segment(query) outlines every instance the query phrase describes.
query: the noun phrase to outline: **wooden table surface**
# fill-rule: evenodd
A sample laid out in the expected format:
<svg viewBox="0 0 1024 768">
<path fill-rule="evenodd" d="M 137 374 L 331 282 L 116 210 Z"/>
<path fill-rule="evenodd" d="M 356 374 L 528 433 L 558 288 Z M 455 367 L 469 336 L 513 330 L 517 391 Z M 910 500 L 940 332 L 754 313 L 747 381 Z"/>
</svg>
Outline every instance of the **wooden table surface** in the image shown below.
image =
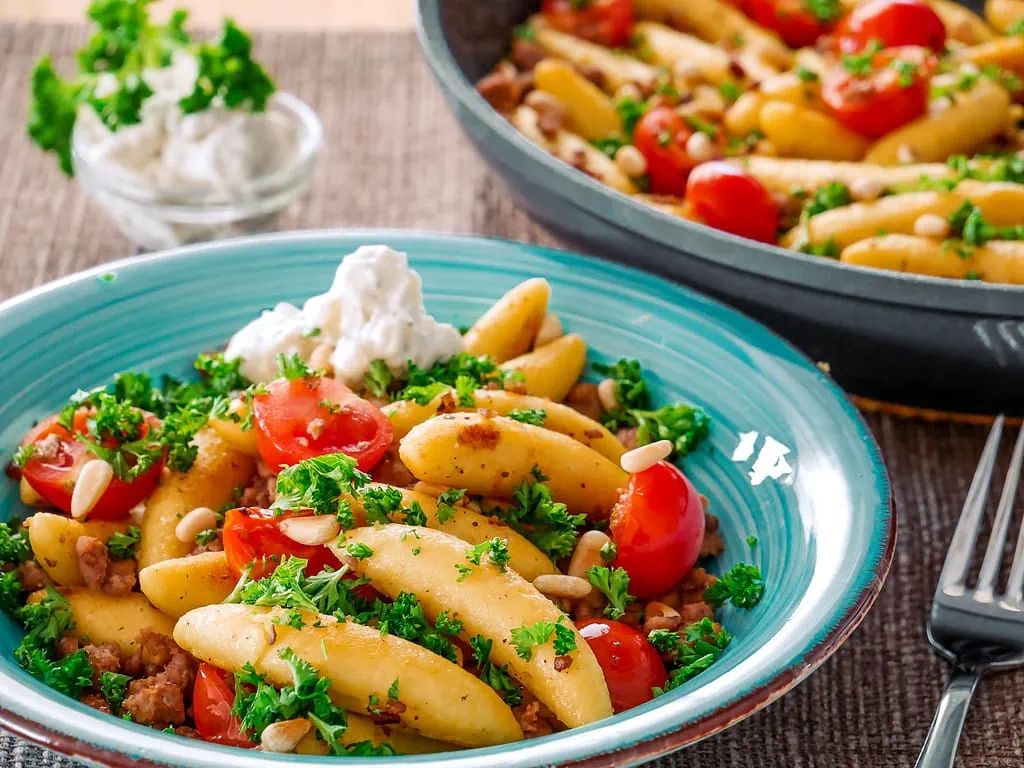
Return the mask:
<svg viewBox="0 0 1024 768">
<path fill-rule="evenodd" d="M 217 26 L 222 16 L 232 16 L 242 27 L 273 29 L 395 30 L 412 28 L 414 13 L 414 0 L 165 0 L 154 5 L 154 15 L 166 14 L 171 8 L 183 7 L 189 9 L 195 26 Z M 90 0 L 0 0 L 0 21 L 27 21 L 71 22 L 83 20 Z"/>
</svg>

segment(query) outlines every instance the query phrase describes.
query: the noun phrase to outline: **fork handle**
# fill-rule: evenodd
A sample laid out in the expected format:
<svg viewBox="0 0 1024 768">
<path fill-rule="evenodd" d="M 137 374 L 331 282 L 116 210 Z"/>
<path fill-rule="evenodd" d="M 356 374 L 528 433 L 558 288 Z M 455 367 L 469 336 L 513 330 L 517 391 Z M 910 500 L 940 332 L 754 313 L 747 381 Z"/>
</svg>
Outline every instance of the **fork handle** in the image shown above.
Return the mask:
<svg viewBox="0 0 1024 768">
<path fill-rule="evenodd" d="M 935 714 L 927 737 L 917 760 L 916 768 L 953 768 L 958 745 L 970 702 L 980 677 L 980 670 L 967 670 L 956 665 Z"/>
</svg>

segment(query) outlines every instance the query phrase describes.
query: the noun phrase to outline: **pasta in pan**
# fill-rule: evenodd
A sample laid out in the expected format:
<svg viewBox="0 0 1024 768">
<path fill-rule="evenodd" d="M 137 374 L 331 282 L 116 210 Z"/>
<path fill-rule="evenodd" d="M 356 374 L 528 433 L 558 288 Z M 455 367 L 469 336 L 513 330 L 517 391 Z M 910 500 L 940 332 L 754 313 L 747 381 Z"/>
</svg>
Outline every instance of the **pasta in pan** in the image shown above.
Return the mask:
<svg viewBox="0 0 1024 768">
<path fill-rule="evenodd" d="M 985 195 L 997 187 L 1024 190 L 1024 83 L 1024 4 L 1017 0 L 987 2 L 984 18 L 949 0 L 545 0 L 540 11 L 515 29 L 510 52 L 477 86 L 481 95 L 531 141 L 582 172 L 669 215 L 685 218 L 743 237 L 850 264 L 941 277 L 1021 284 L 1020 240 L 1024 239 L 1024 207 L 997 221 L 966 192 Z M 921 192 L 940 192 L 957 205 L 952 210 L 921 211 Z M 873 218 L 881 222 L 874 231 L 863 231 Z M 913 236 L 883 241 L 887 234 Z M 828 214 L 827 227 L 814 220 Z"/>
<path fill-rule="evenodd" d="M 540 278 L 516 286 L 456 339 L 459 352 L 429 348 L 449 328 L 426 315 L 404 256 L 378 246 L 358 251 L 343 262 L 334 288 L 293 313 L 280 305 L 238 332 L 225 352 L 197 357 L 197 381 L 155 383 L 147 374 L 121 373 L 110 385 L 77 394 L 60 412 L 32 427 L 8 470 L 39 509 L 20 523 L 0 523 L 0 601 L 27 631 L 14 656 L 30 675 L 102 711 L 183 736 L 274 752 L 381 756 L 497 745 L 589 724 L 681 686 L 725 653 L 731 636 L 714 618 L 718 606 L 754 607 L 765 587 L 758 568 L 740 563 L 718 579 L 701 566 L 725 548 L 706 501 L 674 463 L 699 448 L 711 425 L 703 408 L 681 402 L 657 407 L 638 361 L 595 366 L 601 382 L 581 381 L 588 348 L 549 311 L 550 285 Z M 359 383 L 344 384 L 335 363 L 352 338 L 329 326 L 294 325 L 264 336 L 264 349 L 251 336 L 283 318 L 335 317 L 324 302 L 356 303 L 360 285 L 395 285 L 396 304 L 384 300 L 359 315 L 390 328 Z M 388 363 L 393 321 L 432 329 L 430 334 L 411 333 L 402 363 Z M 279 376 L 250 381 L 259 354 L 278 356 Z M 233 355 L 244 340 L 251 358 Z"/>
</svg>

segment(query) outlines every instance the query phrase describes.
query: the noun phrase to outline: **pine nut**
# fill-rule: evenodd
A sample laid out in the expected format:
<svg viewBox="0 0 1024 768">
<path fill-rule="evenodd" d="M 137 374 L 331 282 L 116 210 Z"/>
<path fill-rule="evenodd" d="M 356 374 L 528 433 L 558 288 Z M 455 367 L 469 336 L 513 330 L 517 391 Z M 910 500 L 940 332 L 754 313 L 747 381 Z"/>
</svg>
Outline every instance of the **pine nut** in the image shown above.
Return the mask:
<svg viewBox="0 0 1024 768">
<path fill-rule="evenodd" d="M 852 180 L 849 186 L 849 191 L 854 199 L 859 201 L 874 200 L 880 196 L 884 190 L 884 184 L 880 181 L 876 179 L 868 177 L 863 177 Z"/>
<path fill-rule="evenodd" d="M 322 371 L 329 376 L 333 372 L 333 366 L 330 360 L 334 350 L 332 345 L 321 343 L 315 347 L 310 355 L 308 363 L 309 368 L 315 371 Z"/>
<path fill-rule="evenodd" d="M 552 112 L 563 115 L 567 112 L 564 106 L 556 97 L 549 93 L 538 89 L 529 92 L 524 99 L 524 104 L 534 109 L 539 113 Z"/>
<path fill-rule="evenodd" d="M 337 538 L 341 530 L 338 522 L 333 516 L 327 515 L 303 516 L 302 517 L 288 518 L 280 521 L 279 528 L 287 537 L 301 544 L 313 546 L 325 544 Z"/>
<path fill-rule="evenodd" d="M 691 85 L 700 80 L 702 76 L 700 70 L 692 63 L 686 59 L 680 58 L 673 65 L 673 78 L 683 84 L 687 84 Z"/>
<path fill-rule="evenodd" d="M 950 231 L 950 224 L 943 218 L 935 214 L 927 213 L 918 217 L 914 224 L 914 234 L 920 237 L 933 238 L 940 239 L 946 237 Z"/>
<path fill-rule="evenodd" d="M 624 471 L 633 474 L 641 472 L 651 467 L 660 461 L 669 458 L 673 449 L 673 443 L 668 440 L 662 440 L 640 446 L 623 454 L 620 458 L 620 465 Z"/>
<path fill-rule="evenodd" d="M 617 166 L 625 175 L 631 178 L 636 178 L 644 175 L 647 171 L 647 163 L 645 157 L 635 146 L 629 145 L 624 145 L 616 151 L 614 159 Z"/>
<path fill-rule="evenodd" d="M 644 613 L 643 631 L 647 634 L 656 629 L 673 630 L 677 628 L 681 622 L 681 614 L 675 609 L 658 601 L 651 601 L 645 606 Z"/>
<path fill-rule="evenodd" d="M 611 543 L 611 539 L 601 531 L 592 530 L 583 534 L 578 541 L 567 571 L 570 576 L 585 579 L 587 571 L 594 566 L 606 565 L 601 555 L 602 548 Z"/>
<path fill-rule="evenodd" d="M 642 94 L 638 86 L 633 83 L 625 83 L 617 89 L 614 97 L 616 101 L 626 98 L 630 98 L 636 100 L 642 100 Z"/>
<path fill-rule="evenodd" d="M 99 459 L 93 459 L 84 465 L 75 484 L 71 500 L 71 516 L 77 520 L 85 519 L 96 505 L 111 483 L 114 474 L 112 466 L 106 461 Z"/>
<path fill-rule="evenodd" d="M 598 385 L 597 391 L 599 400 L 603 409 L 607 411 L 615 409 L 619 404 L 617 398 L 615 381 L 611 379 L 603 379 Z"/>
<path fill-rule="evenodd" d="M 536 349 L 552 342 L 563 336 L 563 327 L 560 318 L 555 314 L 551 313 L 547 313 L 544 318 L 538 331 L 534 341 L 534 348 Z"/>
<path fill-rule="evenodd" d="M 534 585 L 541 593 L 550 598 L 575 600 L 587 597 L 592 592 L 592 586 L 587 580 L 574 576 L 558 574 L 542 574 L 533 581 Z"/>
<path fill-rule="evenodd" d="M 141 525 L 144 519 L 146 509 L 145 502 L 141 502 L 134 506 L 129 512 L 129 517 L 133 525 Z"/>
<path fill-rule="evenodd" d="M 897 149 L 897 159 L 900 164 L 908 164 L 916 162 L 918 158 L 917 152 L 910 145 L 900 145 Z"/>
<path fill-rule="evenodd" d="M 711 160 L 714 156 L 714 147 L 710 138 L 704 133 L 699 131 L 692 134 L 688 139 L 686 143 L 686 152 L 694 162 L 701 163 Z"/>
<path fill-rule="evenodd" d="M 309 436 L 315 440 L 321 436 L 326 426 L 325 420 L 321 418 L 314 418 L 306 425 L 306 431 Z"/>
<path fill-rule="evenodd" d="M 175 534 L 178 540 L 184 543 L 194 543 L 197 535 L 203 531 L 217 527 L 217 517 L 213 510 L 207 507 L 197 507 L 186 514 L 176 525 Z"/>
<path fill-rule="evenodd" d="M 278 753 L 290 753 L 294 751 L 302 739 L 309 731 L 311 727 L 310 721 L 305 718 L 296 718 L 289 720 L 275 722 L 265 728 L 260 737 L 260 741 L 263 751 Z"/>
</svg>

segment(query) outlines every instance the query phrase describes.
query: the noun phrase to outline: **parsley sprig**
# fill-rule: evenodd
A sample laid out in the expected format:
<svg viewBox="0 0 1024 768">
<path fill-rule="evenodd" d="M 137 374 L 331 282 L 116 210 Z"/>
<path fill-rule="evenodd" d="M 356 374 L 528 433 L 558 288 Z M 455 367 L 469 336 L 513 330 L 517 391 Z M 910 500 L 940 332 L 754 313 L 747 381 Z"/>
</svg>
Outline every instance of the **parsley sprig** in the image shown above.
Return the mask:
<svg viewBox="0 0 1024 768">
<path fill-rule="evenodd" d="M 508 664 L 500 667 L 491 662 L 490 657 L 493 641 L 479 634 L 470 639 L 469 643 L 473 651 L 480 678 L 499 694 L 508 706 L 516 706 L 522 702 L 522 690 L 513 680 L 508 671 Z"/>
<path fill-rule="evenodd" d="M 762 597 L 765 589 L 765 581 L 758 566 L 739 562 L 713 584 L 706 588 L 703 597 L 704 601 L 715 607 L 729 603 L 738 608 L 749 610 L 756 606 Z"/>
<path fill-rule="evenodd" d="M 553 648 L 556 656 L 563 656 L 577 649 L 576 637 L 574 632 L 567 626 L 561 623 L 561 619 L 557 622 L 538 622 L 532 625 L 525 625 L 512 629 L 510 640 L 519 657 L 528 661 L 532 658 L 534 648 L 543 645 L 554 637 Z"/>
<path fill-rule="evenodd" d="M 586 575 L 592 586 L 603 594 L 608 602 L 605 608 L 605 615 L 613 619 L 621 618 L 625 614 L 626 606 L 636 599 L 628 593 L 630 578 L 624 568 L 612 568 L 604 566 L 593 566 L 586 571 Z"/>
<path fill-rule="evenodd" d="M 550 489 L 545 484 L 547 479 L 536 465 L 531 472 L 531 477 L 515 487 L 513 495 L 517 505 L 505 509 L 497 508 L 487 511 L 505 521 L 553 559 L 557 559 L 571 555 L 579 535 L 579 529 L 587 519 L 584 514 L 569 514 L 565 504 L 553 500 Z"/>
<path fill-rule="evenodd" d="M 669 659 L 670 675 L 664 688 L 656 688 L 652 691 L 656 696 L 661 695 L 680 686 L 708 668 L 717 661 L 731 641 L 732 637 L 724 628 L 716 628 L 711 619 L 706 618 L 685 628 L 681 634 L 667 630 L 653 630 L 648 637 L 649 642 Z"/>
<path fill-rule="evenodd" d="M 137 526 L 130 526 L 124 533 L 120 532 L 116 532 L 107 539 L 106 544 L 110 557 L 115 560 L 129 560 L 135 558 L 135 549 L 141 540 L 141 529 Z"/>
</svg>

